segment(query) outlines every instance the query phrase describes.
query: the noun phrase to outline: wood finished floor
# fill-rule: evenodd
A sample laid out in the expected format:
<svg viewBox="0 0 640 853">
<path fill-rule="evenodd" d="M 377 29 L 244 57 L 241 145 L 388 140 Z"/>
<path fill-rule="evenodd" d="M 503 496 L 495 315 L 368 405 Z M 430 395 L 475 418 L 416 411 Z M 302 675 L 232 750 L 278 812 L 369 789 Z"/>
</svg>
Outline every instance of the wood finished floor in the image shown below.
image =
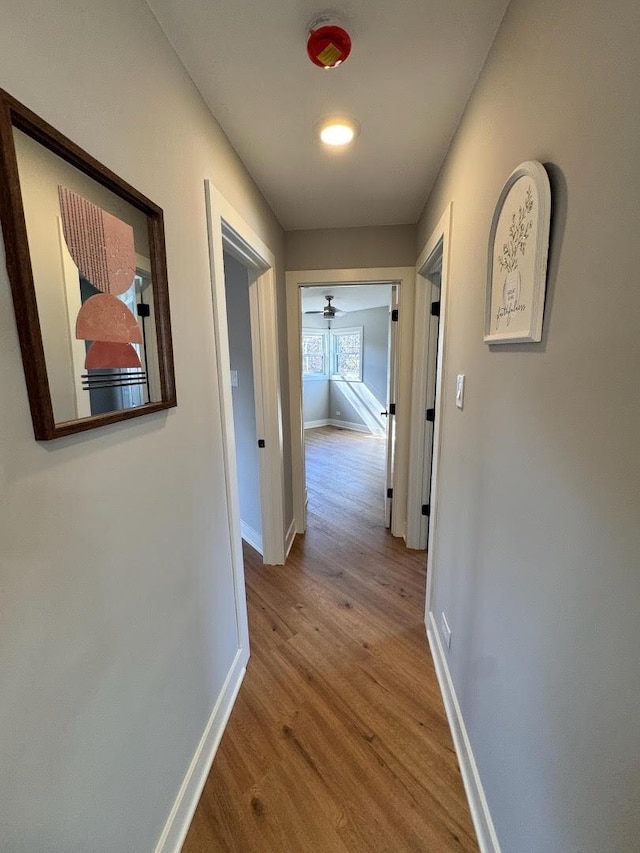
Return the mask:
<svg viewBox="0 0 640 853">
<path fill-rule="evenodd" d="M 286 567 L 264 567 L 251 547 L 244 548 L 251 648 L 247 673 L 190 828 L 182 853 L 233 851 L 240 853 L 416 853 L 478 850 L 424 629 L 425 553 L 409 551 L 383 528 L 384 443 L 371 436 L 325 427 L 307 432 L 308 532 L 295 543 Z"/>
</svg>

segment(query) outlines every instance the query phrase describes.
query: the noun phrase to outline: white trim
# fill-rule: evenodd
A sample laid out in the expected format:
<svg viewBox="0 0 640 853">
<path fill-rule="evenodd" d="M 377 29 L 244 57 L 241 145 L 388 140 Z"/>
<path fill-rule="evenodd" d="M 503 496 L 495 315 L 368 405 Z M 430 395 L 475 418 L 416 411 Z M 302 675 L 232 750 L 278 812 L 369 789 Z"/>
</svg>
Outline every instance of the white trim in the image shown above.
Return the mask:
<svg viewBox="0 0 640 853">
<path fill-rule="evenodd" d="M 317 428 L 325 426 L 332 426 L 338 428 L 352 430 L 374 435 L 378 435 L 382 436 L 385 433 L 373 433 L 369 427 L 361 423 L 348 422 L 336 419 L 320 419 L 322 420 L 309 421 L 304 423 L 304 430 Z"/>
<path fill-rule="evenodd" d="M 305 421 L 304 425 L 304 429 L 311 429 L 330 425 L 331 421 L 328 419 L 321 419 L 319 420 L 309 421 Z"/>
<path fill-rule="evenodd" d="M 430 612 L 426 624 L 429 642 L 448 720 L 457 755 L 465 790 L 481 853 L 501 853 L 497 836 L 458 700 L 434 614 Z"/>
<path fill-rule="evenodd" d="M 231 562 L 234 581 L 234 597 L 238 648 L 249 650 L 248 623 L 241 534 L 238 484 L 235 460 L 235 438 L 230 378 L 230 363 L 224 280 L 224 267 L 222 255 L 222 219 L 213 211 L 211 195 L 213 188 L 205 181 L 206 210 L 213 308 L 214 338 L 217 368 L 216 376 L 218 387 L 220 423 L 223 445 L 224 483 L 226 496 L 227 522 L 229 533 Z"/>
<path fill-rule="evenodd" d="M 234 462 L 236 454 L 230 381 L 230 368 L 223 253 L 226 249 L 241 261 L 249 270 L 252 344 L 254 364 L 254 384 L 256 403 L 256 421 L 260 439 L 264 438 L 267 452 L 259 452 L 260 486 L 264 563 L 283 564 L 285 555 L 284 506 L 284 460 L 276 307 L 275 258 L 272 252 L 211 183 L 206 179 L 205 190 L 216 343 L 217 364 L 230 531 L 237 578 L 242 574 L 242 561 L 237 472 Z M 245 595 L 243 582 L 241 596 Z"/>
<path fill-rule="evenodd" d="M 155 849 L 155 853 L 179 853 L 182 847 L 216 753 L 245 674 L 249 651 L 239 649 L 233 662 L 182 784 Z"/>
<path fill-rule="evenodd" d="M 373 434 L 369 428 L 364 424 L 344 421 L 336 419 L 328 419 L 328 425 L 341 429 L 352 430 L 369 434 Z"/>
<path fill-rule="evenodd" d="M 242 539 L 261 555 L 263 555 L 263 547 L 262 536 L 245 522 L 241 520 L 241 533 Z"/>
<path fill-rule="evenodd" d="M 287 532 L 285 540 L 286 554 L 287 559 L 294 543 L 296 534 L 295 525 L 295 521 L 293 518 Z"/>
<path fill-rule="evenodd" d="M 406 536 L 407 488 L 409 465 L 409 435 L 411 400 L 411 367 L 413 336 L 413 312 L 415 277 L 415 267 L 373 268 L 290 271 L 286 273 L 288 343 L 293 497 L 296 532 L 303 534 L 306 526 L 305 509 L 305 479 L 300 341 L 302 322 L 300 291 L 301 286 L 328 284 L 373 284 L 386 283 L 399 285 L 398 359 L 399 373 L 396 407 L 396 431 L 394 477 L 394 503 L 391 532 L 395 536 L 402 537 Z"/>
</svg>

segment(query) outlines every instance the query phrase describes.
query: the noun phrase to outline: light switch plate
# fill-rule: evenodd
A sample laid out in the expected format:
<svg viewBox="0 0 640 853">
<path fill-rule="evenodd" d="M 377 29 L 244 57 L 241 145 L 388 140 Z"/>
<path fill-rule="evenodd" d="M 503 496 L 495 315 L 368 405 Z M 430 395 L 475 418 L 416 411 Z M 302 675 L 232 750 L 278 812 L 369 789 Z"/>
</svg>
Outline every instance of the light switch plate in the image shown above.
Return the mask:
<svg viewBox="0 0 640 853">
<path fill-rule="evenodd" d="M 231 370 L 230 372 L 231 384 L 232 387 L 238 387 L 238 374 L 237 370 Z"/>
<path fill-rule="evenodd" d="M 461 374 L 457 375 L 456 388 L 456 406 L 461 409 L 463 409 L 464 397 L 464 391 L 465 375 Z"/>
</svg>

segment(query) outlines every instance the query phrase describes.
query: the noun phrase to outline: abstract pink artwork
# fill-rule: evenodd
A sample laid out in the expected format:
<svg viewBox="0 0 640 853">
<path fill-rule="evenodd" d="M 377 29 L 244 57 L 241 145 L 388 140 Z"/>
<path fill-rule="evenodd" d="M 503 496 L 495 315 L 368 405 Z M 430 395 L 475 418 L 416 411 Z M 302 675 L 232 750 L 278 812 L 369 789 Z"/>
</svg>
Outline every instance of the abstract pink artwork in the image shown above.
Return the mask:
<svg viewBox="0 0 640 853">
<path fill-rule="evenodd" d="M 70 253 L 81 273 L 95 288 L 105 293 L 117 295 L 126 292 L 132 285 L 136 269 L 136 258 L 133 228 L 129 225 L 66 187 L 60 185 L 58 189 L 64 236 Z"/>
<path fill-rule="evenodd" d="M 92 343 L 87 353 L 85 364 L 85 369 L 108 368 L 141 368 L 141 364 L 140 359 L 132 345 L 128 343 L 116 343 L 100 341 Z"/>
<path fill-rule="evenodd" d="M 135 317 L 123 302 L 116 297 L 109 294 L 99 294 L 89 298 L 82 306 L 78 315 L 76 323 L 76 338 L 83 340 L 99 341 L 119 343 L 142 343 L 142 334 Z"/>
<path fill-rule="evenodd" d="M 118 297 L 132 286 L 136 271 L 134 233 L 131 226 L 66 187 L 59 186 L 58 190 L 64 237 L 72 258 L 84 278 L 100 293 L 90 297 L 83 303 L 76 320 L 76 339 L 93 341 L 85 358 L 85 369 L 108 368 L 141 368 L 140 358 L 131 343 L 143 343 L 142 333 L 135 316 Z"/>
</svg>

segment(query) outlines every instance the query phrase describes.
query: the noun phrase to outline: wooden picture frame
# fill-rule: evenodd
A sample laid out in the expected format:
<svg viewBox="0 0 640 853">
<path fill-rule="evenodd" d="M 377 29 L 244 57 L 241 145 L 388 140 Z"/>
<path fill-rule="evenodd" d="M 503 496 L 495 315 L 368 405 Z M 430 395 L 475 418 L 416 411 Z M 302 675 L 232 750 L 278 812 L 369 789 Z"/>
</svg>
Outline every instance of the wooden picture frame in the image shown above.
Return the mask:
<svg viewBox="0 0 640 853">
<path fill-rule="evenodd" d="M 484 341 L 489 344 L 536 342 L 541 340 L 545 297 L 551 202 L 549 178 L 542 164 L 536 161 L 528 161 L 521 164 L 511 173 L 500 194 L 493 217 L 489 236 Z"/>
<path fill-rule="evenodd" d="M 7 93 L 0 89 L 0 214 L 9 276 L 35 437 L 45 441 L 175 407 L 176 399 L 163 220 L 163 210 Z M 79 267 L 69 240 L 63 193 L 89 210 L 87 217 L 101 218 L 126 232 L 129 262 L 122 281 L 130 280 L 126 297 L 108 282 L 95 286 Z M 89 297 L 81 295 L 82 287 L 98 298 L 101 310 L 116 308 L 117 318 L 109 321 L 115 330 L 121 314 L 129 317 L 130 333 L 95 331 L 92 341 L 71 321 L 74 299 L 82 312 Z M 89 352 L 96 340 L 104 341 L 111 354 L 105 361 L 114 365 L 116 348 L 127 349 L 131 361 L 136 357 L 141 369 L 122 364 L 98 369 L 87 367 Z M 116 264 L 107 246 L 94 241 L 101 253 L 100 263 L 111 270 Z M 106 406 L 107 389 L 126 403 L 112 410 L 94 412 Z M 89 233 L 81 217 L 78 232 Z M 136 343 L 112 343 L 117 339 Z M 101 406 L 93 404 L 101 396 Z"/>
</svg>

